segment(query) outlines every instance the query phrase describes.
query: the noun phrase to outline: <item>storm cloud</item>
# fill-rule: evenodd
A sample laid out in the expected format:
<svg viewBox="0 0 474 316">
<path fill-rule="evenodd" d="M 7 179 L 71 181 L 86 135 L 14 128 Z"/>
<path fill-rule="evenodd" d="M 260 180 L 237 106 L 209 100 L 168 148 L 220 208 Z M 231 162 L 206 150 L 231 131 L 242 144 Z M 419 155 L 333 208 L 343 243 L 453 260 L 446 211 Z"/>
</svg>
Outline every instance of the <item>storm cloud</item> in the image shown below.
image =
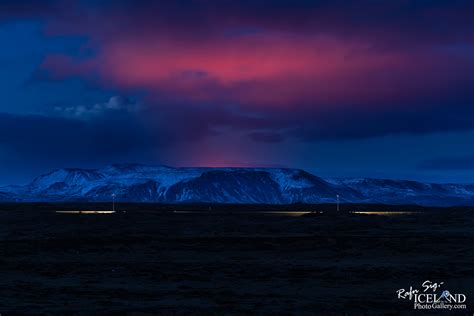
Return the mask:
<svg viewBox="0 0 474 316">
<path fill-rule="evenodd" d="M 305 147 L 311 151 L 322 143 L 362 142 L 389 137 L 417 137 L 450 133 L 465 133 L 467 138 L 474 129 L 474 5 L 472 1 L 371 1 L 263 1 L 236 1 L 67 0 L 1 1 L 0 25 L 8 25 L 7 30 L 21 30 L 21 23 L 29 22 L 24 34 L 31 32 L 41 47 L 33 57 L 28 56 L 28 40 L 17 46 L 26 52 L 15 67 L 11 61 L 15 54 L 15 45 L 5 45 L 10 52 L 5 63 L 11 71 L 0 79 L 9 88 L 10 77 L 24 70 L 22 90 L 12 93 L 0 116 L 0 148 L 28 164 L 30 157 L 54 165 L 127 161 L 148 162 L 159 161 L 211 165 L 218 161 L 234 161 L 237 155 L 247 164 L 291 164 L 290 150 Z M 28 106 L 20 107 L 16 102 L 28 94 Z M 426 162 L 421 170 L 430 171 L 436 163 Z M 432 144 L 433 160 L 440 156 Z M 25 67 L 28 57 L 34 68 Z M 260 160 L 252 156 L 260 150 Z M 9 43 L 14 36 L 4 36 Z"/>
</svg>

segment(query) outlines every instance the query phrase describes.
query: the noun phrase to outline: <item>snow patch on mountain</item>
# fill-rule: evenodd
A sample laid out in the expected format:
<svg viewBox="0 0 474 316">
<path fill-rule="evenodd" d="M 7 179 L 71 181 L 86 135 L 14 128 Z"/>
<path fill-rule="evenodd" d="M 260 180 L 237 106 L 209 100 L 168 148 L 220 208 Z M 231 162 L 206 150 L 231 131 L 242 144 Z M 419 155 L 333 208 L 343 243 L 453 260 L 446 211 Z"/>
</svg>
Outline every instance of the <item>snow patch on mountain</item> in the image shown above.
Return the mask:
<svg viewBox="0 0 474 316">
<path fill-rule="evenodd" d="M 338 194 L 342 202 L 435 205 L 474 205 L 474 184 L 442 184 L 424 183 L 406 180 L 393 180 L 362 178 L 352 179 L 323 179 L 299 169 L 270 168 L 176 168 L 165 166 L 152 166 L 137 164 L 118 164 L 99 169 L 57 169 L 36 178 L 26 186 L 11 186 L 0 188 L 0 201 L 110 201 L 111 195 L 115 193 L 117 201 L 165 203 L 258 203 L 271 204 L 312 203 L 334 203 Z"/>
</svg>

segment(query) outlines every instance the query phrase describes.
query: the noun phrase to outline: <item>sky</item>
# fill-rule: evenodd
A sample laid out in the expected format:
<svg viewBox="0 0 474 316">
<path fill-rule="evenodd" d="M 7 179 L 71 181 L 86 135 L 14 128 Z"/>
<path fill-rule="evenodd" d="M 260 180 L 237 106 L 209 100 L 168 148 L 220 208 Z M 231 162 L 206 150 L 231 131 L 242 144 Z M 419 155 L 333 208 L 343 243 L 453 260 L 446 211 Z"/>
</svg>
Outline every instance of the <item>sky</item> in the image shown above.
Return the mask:
<svg viewBox="0 0 474 316">
<path fill-rule="evenodd" d="M 372 1 L 226 0 L 187 0 L 165 1 L 137 0 L 1 0 L 0 8 L 0 185 L 26 183 L 34 177 L 51 169 L 66 167 L 96 168 L 115 163 L 163 164 L 172 166 L 245 167 L 278 167 L 301 168 L 323 177 L 368 177 L 410 179 L 432 182 L 474 182 L 474 2 L 467 0 Z"/>
</svg>

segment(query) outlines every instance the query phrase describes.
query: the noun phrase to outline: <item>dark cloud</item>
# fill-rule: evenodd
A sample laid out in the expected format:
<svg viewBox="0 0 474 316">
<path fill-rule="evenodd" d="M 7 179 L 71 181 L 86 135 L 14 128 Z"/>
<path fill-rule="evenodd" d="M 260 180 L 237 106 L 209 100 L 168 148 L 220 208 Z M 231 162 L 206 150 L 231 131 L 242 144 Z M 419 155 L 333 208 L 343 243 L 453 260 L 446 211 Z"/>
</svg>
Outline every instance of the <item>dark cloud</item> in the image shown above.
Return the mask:
<svg viewBox="0 0 474 316">
<path fill-rule="evenodd" d="M 279 143 L 285 140 L 284 139 L 284 138 L 280 133 L 276 132 L 260 132 L 256 131 L 258 132 L 253 132 L 249 134 L 250 138 L 257 142 L 272 143 Z"/>
<path fill-rule="evenodd" d="M 123 34 L 132 33 L 136 35 L 151 34 L 160 30 L 193 37 L 197 40 L 204 34 L 227 32 L 238 34 L 240 30 L 271 30 L 318 34 L 331 34 L 348 38 L 369 38 L 376 43 L 390 46 L 408 43 L 415 45 L 426 43 L 447 43 L 472 42 L 474 38 L 474 2 L 467 0 L 430 0 L 412 1 L 408 0 L 392 1 L 363 0 L 359 1 L 342 0 L 338 1 L 328 0 L 311 1 L 303 0 L 255 0 L 233 1 L 211 0 L 206 1 L 186 0 L 175 1 L 147 0 L 88 1 L 82 0 L 21 0 L 2 0 L 0 4 L 0 18 L 49 18 L 50 26 L 60 32 L 71 30 L 78 32 L 95 30 L 96 36 L 118 32 Z"/>
<path fill-rule="evenodd" d="M 474 170 L 474 155 L 469 157 L 449 157 L 437 158 L 423 161 L 419 164 L 419 168 L 423 170 L 437 170 L 441 171 L 446 170 L 444 171 L 461 170 Z"/>
<path fill-rule="evenodd" d="M 417 135 L 457 131 L 462 132 L 474 129 L 474 107 L 458 105 L 430 107 L 430 111 L 420 111 L 416 105 L 412 107 L 399 107 L 395 106 L 388 110 L 376 111 L 360 111 L 357 107 L 353 108 L 349 107 L 321 113 L 314 111 L 299 115 L 293 119 L 293 129 L 289 128 L 285 135 L 306 141 L 353 139 L 359 139 L 392 135 Z"/>
<path fill-rule="evenodd" d="M 14 0 L 2 0 L 0 3 L 0 22 L 3 20 L 28 19 L 42 18 L 55 15 L 59 13 L 59 9 L 61 6 L 59 0 L 20 0 L 22 1 Z M 62 2 L 64 4 L 71 1 L 67 0 Z"/>
<path fill-rule="evenodd" d="M 0 184 L 15 183 L 21 179 L 22 183 L 41 173 L 54 168 L 65 167 L 92 167 L 119 162 L 155 162 L 160 156 L 161 148 L 158 144 L 164 141 L 149 133 L 147 128 L 142 125 L 139 118 L 129 114 L 121 113 L 115 113 L 111 115 L 99 116 L 86 120 L 75 118 L 44 116 L 40 115 L 24 115 L 0 113 L 0 172 L 2 176 Z"/>
<path fill-rule="evenodd" d="M 236 1 L 206 0 L 152 1 L 148 0 L 67 0 L 22 1 L 0 0 L 0 21 L 39 20 L 41 40 L 81 38 L 74 50 L 51 46 L 42 60 L 27 82 L 25 90 L 40 83 L 49 86 L 72 79 L 110 95 L 117 94 L 140 95 L 135 100 L 86 98 L 89 104 L 54 102 L 55 113 L 48 112 L 42 100 L 37 100 L 38 109 L 32 111 L 43 115 L 0 114 L 0 147 L 24 161 L 52 162 L 82 165 L 81 161 L 108 162 L 155 160 L 165 153 L 173 157 L 192 154 L 183 150 L 179 153 L 172 148 L 192 144 L 196 148 L 217 138 L 221 140 L 214 152 L 225 151 L 226 139 L 244 139 L 241 151 L 269 144 L 283 148 L 288 143 L 351 140 L 397 135 L 416 135 L 474 130 L 474 2 L 459 0 L 382 1 L 374 0 L 351 1 L 251 0 Z M 427 169 L 444 163 L 433 161 L 422 164 Z M 15 111 L 15 101 L 4 109 Z M 68 93 L 57 90 L 58 95 Z"/>
<path fill-rule="evenodd" d="M 240 129 L 250 128 L 256 124 L 234 119 L 231 112 L 207 106 L 188 111 L 181 111 L 177 104 L 145 106 L 137 104 L 124 97 L 116 96 L 105 102 L 87 105 L 57 107 L 54 112 L 48 115 L 28 115 L 0 113 L 0 148 L 28 161 L 34 158 L 38 162 L 50 162 L 112 161 L 147 161 L 159 159 L 161 153 L 176 145 L 188 142 L 198 142 L 217 134 L 219 128 L 226 127 Z"/>
<path fill-rule="evenodd" d="M 88 28 L 85 24 L 93 20 L 98 24 L 105 16 L 104 25 L 109 19 L 120 18 L 120 30 L 124 33 L 146 34 L 162 30 L 185 36 L 191 36 L 198 40 L 203 36 L 233 30 L 237 31 L 242 29 L 286 31 L 304 34 L 330 34 L 347 38 L 369 38 L 377 44 L 388 46 L 404 44 L 417 45 L 425 43 L 456 43 L 474 40 L 474 2 L 467 0 L 378 1 L 374 0 L 351 1 L 347 0 L 342 1 L 322 0 L 317 1 L 295 0 L 284 0 L 270 1 L 266 0 L 238 1 L 198 1 L 192 0 L 170 1 L 129 0 L 127 1 L 75 1 L 76 5 L 71 7 L 83 12 L 81 16 L 84 24 L 80 25 L 81 18 L 73 19 L 74 25 L 68 24 L 73 28 Z M 113 32 L 114 27 L 109 26 L 104 28 L 105 33 Z M 64 16 L 71 22 L 71 12 L 64 12 Z"/>
<path fill-rule="evenodd" d="M 423 112 L 400 110 L 396 107 L 391 111 L 375 113 L 371 111 L 362 112 L 349 106 L 329 111 L 325 109 L 319 111 L 310 107 L 301 112 L 262 110 L 252 112 L 247 109 L 208 104 L 198 104 L 183 111 L 183 106 L 175 103 L 155 104 L 137 104 L 125 98 L 116 96 L 107 101 L 88 106 L 84 105 L 57 108 L 54 116 L 23 115 L 1 114 L 0 119 L 0 144 L 16 149 L 26 155 L 38 152 L 53 152 L 57 155 L 71 155 L 82 158 L 84 154 L 94 156 L 120 155 L 124 153 L 143 152 L 150 153 L 157 149 L 188 142 L 199 142 L 214 136 L 225 134 L 246 134 L 252 141 L 267 143 L 280 143 L 286 140 L 308 142 L 323 140 L 359 139 L 389 135 L 406 134 L 416 135 L 454 131 L 468 131 L 474 129 L 474 109 L 461 115 L 455 111 L 440 107 L 427 114 Z"/>
<path fill-rule="evenodd" d="M 36 115 L 24 115 L 0 114 L 0 147 L 28 161 L 33 160 L 40 162 L 56 162 L 90 160 L 96 160 L 100 161 L 106 158 L 115 157 L 119 158 L 129 155 L 145 153 L 151 149 L 146 140 L 149 136 L 137 120 L 119 116 L 103 118 L 96 118 L 89 121 L 60 117 L 52 117 Z"/>
</svg>

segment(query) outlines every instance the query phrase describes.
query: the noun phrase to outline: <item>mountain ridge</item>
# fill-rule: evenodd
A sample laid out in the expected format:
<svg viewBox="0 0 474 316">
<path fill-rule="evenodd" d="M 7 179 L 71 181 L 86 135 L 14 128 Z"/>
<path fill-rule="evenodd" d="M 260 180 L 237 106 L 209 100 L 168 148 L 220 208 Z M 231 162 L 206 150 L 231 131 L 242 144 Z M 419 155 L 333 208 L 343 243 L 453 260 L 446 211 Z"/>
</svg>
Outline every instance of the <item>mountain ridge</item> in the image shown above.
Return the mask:
<svg viewBox="0 0 474 316">
<path fill-rule="evenodd" d="M 474 184 L 450 184 L 426 183 L 410 180 L 403 180 L 360 178 L 324 179 L 301 169 L 281 168 L 236 168 L 230 167 L 222 168 L 190 167 L 178 168 L 160 165 L 154 166 L 139 164 L 115 164 L 99 169 L 65 168 L 52 170 L 35 178 L 29 183 L 23 186 L 12 186 L 0 187 L 0 201 L 7 202 L 72 202 L 76 201 L 95 202 L 110 201 L 112 194 L 116 194 L 116 200 L 126 202 L 170 203 L 221 203 L 246 204 L 334 203 L 338 194 L 343 203 L 417 204 L 427 206 L 462 206 L 474 205 Z"/>
</svg>

